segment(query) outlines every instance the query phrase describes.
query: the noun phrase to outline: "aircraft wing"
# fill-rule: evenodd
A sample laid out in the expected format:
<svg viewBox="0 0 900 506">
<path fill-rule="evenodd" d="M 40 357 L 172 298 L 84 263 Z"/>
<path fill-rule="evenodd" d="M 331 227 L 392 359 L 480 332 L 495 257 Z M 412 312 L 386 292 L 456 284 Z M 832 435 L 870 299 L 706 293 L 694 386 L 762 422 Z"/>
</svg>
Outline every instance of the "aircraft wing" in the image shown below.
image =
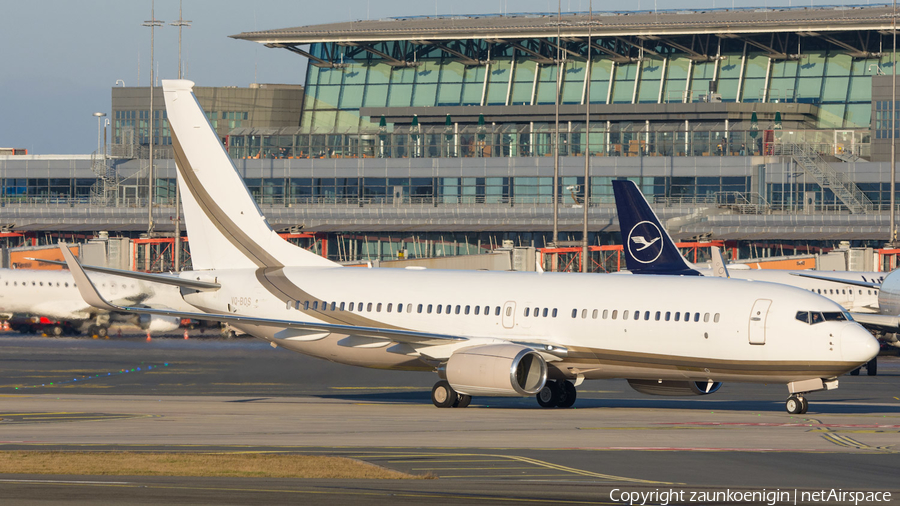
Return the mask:
<svg viewBox="0 0 900 506">
<path fill-rule="evenodd" d="M 466 337 L 398 329 L 392 329 L 288 320 L 254 317 L 235 314 L 202 313 L 184 312 L 165 309 L 157 309 L 144 307 L 118 306 L 106 301 L 90 280 L 84 269 L 66 246 L 60 246 L 82 298 L 91 306 L 113 312 L 157 315 L 235 323 L 240 323 L 309 331 L 334 333 L 383 339 L 401 343 L 424 345 L 436 345 L 468 340 Z"/>
<path fill-rule="evenodd" d="M 791 272 L 791 275 L 833 282 L 838 283 L 870 288 L 881 289 L 881 283 L 870 282 L 858 280 L 847 279 L 831 277 L 826 275 L 814 274 L 803 272 Z"/>
<path fill-rule="evenodd" d="M 146 273 L 94 266 L 82 266 L 82 269 L 146 281 L 177 286 L 202 291 L 218 290 L 222 287 L 217 283 L 198 280 L 192 280 L 169 274 Z M 55 265 L 68 266 L 67 262 L 34 258 L 27 258 L 27 259 Z"/>
<path fill-rule="evenodd" d="M 866 328 L 872 330 L 877 330 L 889 332 L 897 332 L 900 328 L 900 316 L 894 316 L 881 314 L 863 313 L 855 313 L 851 313 L 854 320 L 862 325 Z"/>
</svg>

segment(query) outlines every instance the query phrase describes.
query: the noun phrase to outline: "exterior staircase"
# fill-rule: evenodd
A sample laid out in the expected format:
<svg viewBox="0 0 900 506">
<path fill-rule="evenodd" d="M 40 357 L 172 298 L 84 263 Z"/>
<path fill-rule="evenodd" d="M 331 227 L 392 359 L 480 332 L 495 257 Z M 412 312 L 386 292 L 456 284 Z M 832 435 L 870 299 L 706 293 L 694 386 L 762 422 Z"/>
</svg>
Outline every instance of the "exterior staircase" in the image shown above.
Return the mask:
<svg viewBox="0 0 900 506">
<path fill-rule="evenodd" d="M 823 159 L 821 155 L 813 146 L 789 143 L 790 144 L 774 144 L 774 155 L 791 156 L 793 160 L 808 176 L 813 178 L 821 188 L 828 189 L 854 214 L 864 214 L 874 209 L 872 202 L 868 198 L 846 174 L 836 171 Z"/>
</svg>

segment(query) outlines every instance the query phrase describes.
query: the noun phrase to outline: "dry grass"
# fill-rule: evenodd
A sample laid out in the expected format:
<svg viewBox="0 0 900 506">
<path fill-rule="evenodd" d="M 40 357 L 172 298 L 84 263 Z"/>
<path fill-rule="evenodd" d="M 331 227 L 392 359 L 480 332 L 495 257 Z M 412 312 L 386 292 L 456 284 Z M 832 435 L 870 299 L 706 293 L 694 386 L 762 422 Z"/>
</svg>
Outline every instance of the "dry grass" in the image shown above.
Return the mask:
<svg viewBox="0 0 900 506">
<path fill-rule="evenodd" d="M 49 474 L 82 475 L 149 476 L 253 477 L 336 479 L 422 479 L 428 477 L 410 475 L 356 460 L 338 457 L 255 453 L 151 453 L 129 452 L 72 452 L 50 451 L 0 451 L 0 474 Z"/>
</svg>

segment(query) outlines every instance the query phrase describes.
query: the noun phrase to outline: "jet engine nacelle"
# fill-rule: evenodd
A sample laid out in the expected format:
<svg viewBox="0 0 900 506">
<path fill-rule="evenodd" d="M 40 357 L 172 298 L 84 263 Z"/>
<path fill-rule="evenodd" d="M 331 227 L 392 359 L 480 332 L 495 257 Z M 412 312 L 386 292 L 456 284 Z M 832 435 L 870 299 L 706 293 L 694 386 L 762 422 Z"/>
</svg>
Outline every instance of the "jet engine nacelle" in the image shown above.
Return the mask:
<svg viewBox="0 0 900 506">
<path fill-rule="evenodd" d="M 139 317 L 138 325 L 143 329 L 152 332 L 167 332 L 176 330 L 180 327 L 181 319 L 177 317 L 141 314 Z"/>
<path fill-rule="evenodd" d="M 675 396 L 708 395 L 716 392 L 721 386 L 722 382 L 712 382 L 712 383 L 700 381 L 638 380 L 628 380 L 629 385 L 635 390 L 641 393 L 652 395 Z"/>
<path fill-rule="evenodd" d="M 546 362 L 542 356 L 533 349 L 524 346 L 509 344 L 479 346 L 459 350 L 450 356 L 445 369 L 446 378 L 453 389 L 460 393 L 472 396 L 503 396 L 510 397 L 534 395 L 542 389 L 546 383 L 548 370 Z"/>
</svg>

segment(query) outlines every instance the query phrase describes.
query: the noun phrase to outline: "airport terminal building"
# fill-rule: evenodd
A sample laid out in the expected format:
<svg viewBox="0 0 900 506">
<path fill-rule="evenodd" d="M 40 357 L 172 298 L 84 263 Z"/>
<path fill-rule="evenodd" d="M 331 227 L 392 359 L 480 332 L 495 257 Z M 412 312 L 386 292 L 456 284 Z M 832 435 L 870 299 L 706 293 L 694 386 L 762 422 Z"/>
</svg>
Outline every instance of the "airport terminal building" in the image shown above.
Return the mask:
<svg viewBox="0 0 900 506">
<path fill-rule="evenodd" d="M 892 14 L 889 5 L 599 13 L 416 17 L 308 26 L 238 34 L 232 37 L 283 50 L 285 64 L 306 72 L 303 89 L 270 86 L 270 96 L 251 101 L 203 104 L 247 184 L 275 229 L 321 233 L 334 259 L 394 259 L 400 251 L 425 255 L 408 244 L 426 242 L 428 254 L 475 253 L 509 240 L 518 245 L 546 246 L 552 227 L 556 138 L 559 144 L 559 220 L 562 240 L 580 239 L 582 205 L 589 205 L 591 244 L 608 244 L 617 232 L 610 181 L 617 178 L 635 179 L 677 238 L 710 238 L 762 244 L 827 245 L 842 239 L 882 243 L 889 238 L 891 139 L 899 134 L 891 122 Z M 154 101 L 156 128 L 150 133 L 148 88 L 114 88 L 109 149 L 97 156 L 0 156 L 0 225 L 6 231 L 139 233 L 148 227 L 146 146 L 152 134 L 156 145 L 153 214 L 157 233 L 172 233 L 174 168 L 166 147 L 169 142 L 162 98 Z"/>
</svg>

